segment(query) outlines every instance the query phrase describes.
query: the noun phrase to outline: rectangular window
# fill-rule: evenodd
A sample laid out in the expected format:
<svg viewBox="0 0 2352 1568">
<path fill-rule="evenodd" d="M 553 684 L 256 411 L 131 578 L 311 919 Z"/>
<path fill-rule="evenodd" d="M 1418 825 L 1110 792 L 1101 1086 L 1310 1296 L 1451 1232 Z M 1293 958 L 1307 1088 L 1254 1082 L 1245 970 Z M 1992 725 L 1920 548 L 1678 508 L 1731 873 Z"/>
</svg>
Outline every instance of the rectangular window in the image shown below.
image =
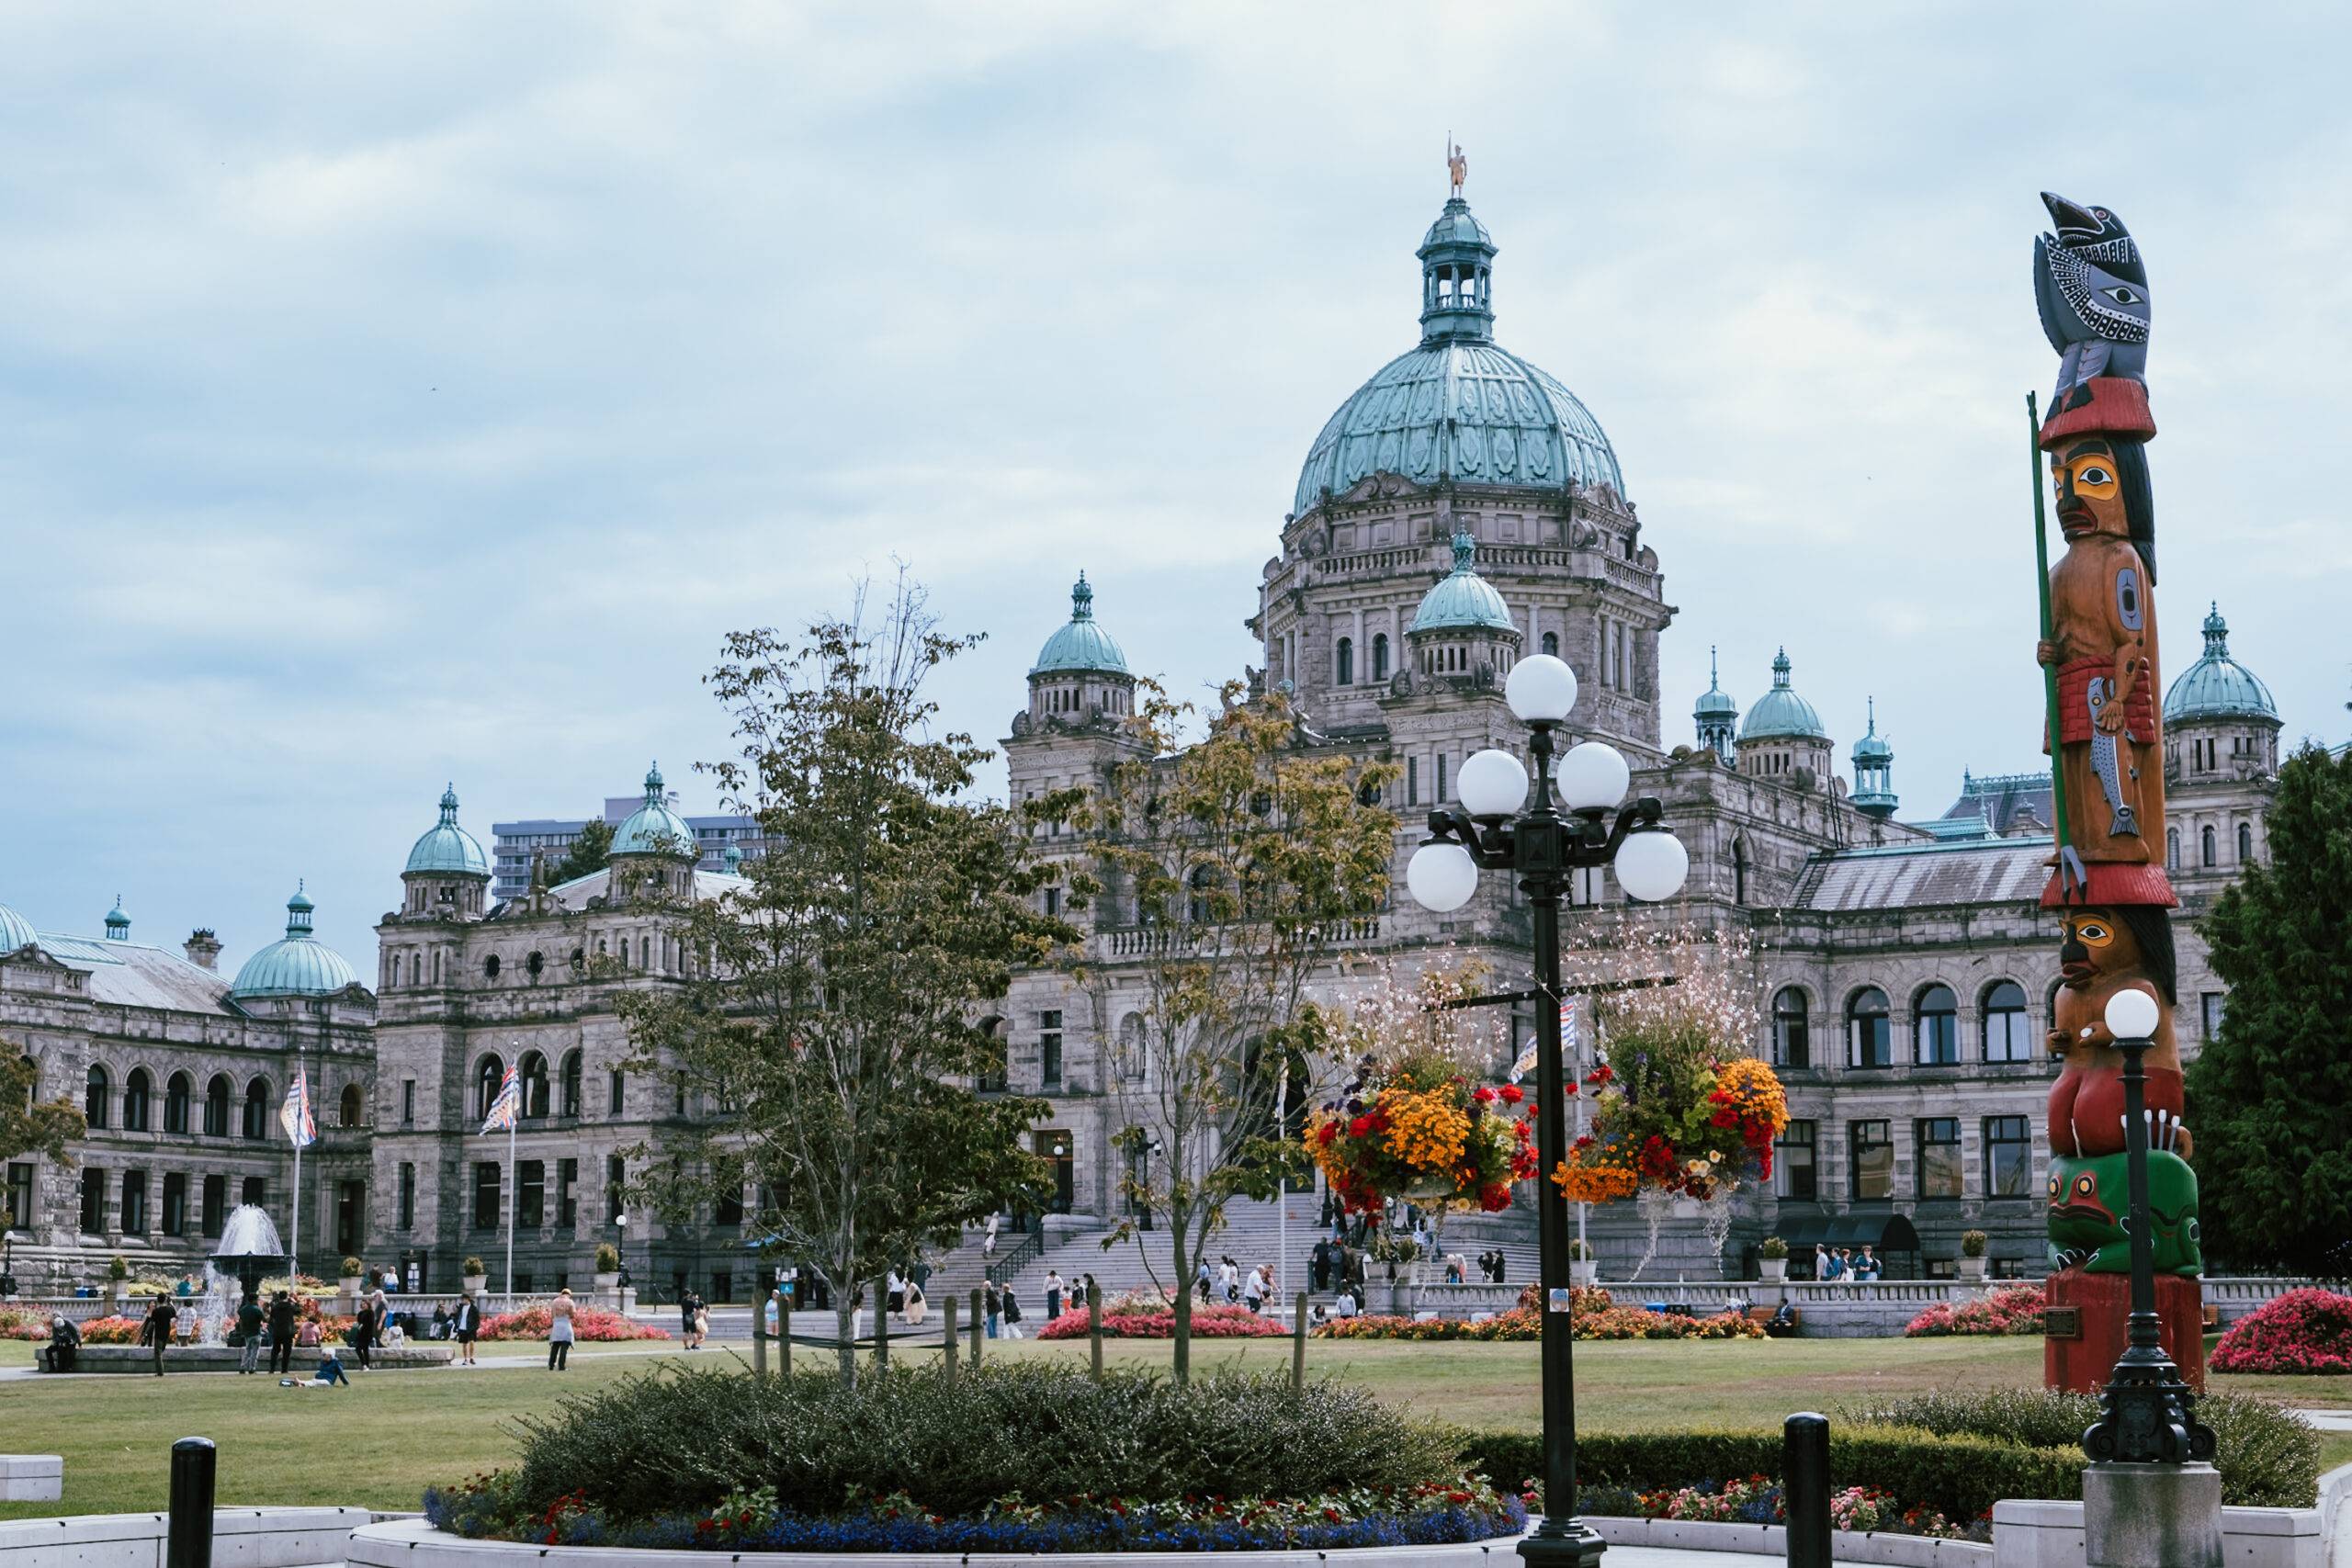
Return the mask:
<svg viewBox="0 0 2352 1568">
<path fill-rule="evenodd" d="M 1061 889 L 1057 886 L 1049 886 L 1043 889 L 1043 912 L 1049 918 L 1058 917 L 1060 913 Z"/>
<path fill-rule="evenodd" d="M 1776 1145 L 1776 1191 L 1780 1197 L 1795 1201 L 1817 1201 L 1818 1182 L 1815 1156 L 1815 1123 L 1809 1120 L 1790 1120 Z"/>
<path fill-rule="evenodd" d="M 579 1166 L 578 1158 L 565 1158 L 559 1161 L 558 1224 L 560 1228 L 572 1229 L 577 1226 L 577 1190 Z"/>
<path fill-rule="evenodd" d="M 415 1079 L 403 1079 L 402 1088 L 402 1123 L 413 1124 L 415 1119 Z"/>
<path fill-rule="evenodd" d="M 14 1229 L 29 1229 L 32 1222 L 33 1167 L 28 1163 L 15 1163 L 8 1166 L 6 1182 L 6 1227 Z"/>
<path fill-rule="evenodd" d="M 624 1076 L 620 1069 L 615 1068 L 608 1072 L 608 1116 L 617 1118 L 623 1114 L 625 1102 Z"/>
<path fill-rule="evenodd" d="M 1889 1122 L 1883 1120 L 1858 1121 L 1849 1124 L 1851 1199 L 1858 1201 L 1892 1199 L 1894 1180 L 1894 1156 Z"/>
<path fill-rule="evenodd" d="M 535 1276 L 530 1270 L 516 1271 L 513 1277 L 512 1290 L 517 1294 L 527 1294 L 533 1292 L 535 1286 Z"/>
<path fill-rule="evenodd" d="M 479 1162 L 474 1166 L 473 1224 L 476 1229 L 496 1229 L 502 1219 L 501 1168 L 496 1162 Z"/>
<path fill-rule="evenodd" d="M 1775 1013 L 1773 1021 L 1773 1058 L 1775 1066 L 1798 1069 L 1809 1068 L 1809 1017 L 1798 1002 Z"/>
<path fill-rule="evenodd" d="M 184 1236 L 187 1233 L 187 1178 L 183 1172 L 165 1173 L 163 1179 L 161 1225 L 164 1235 L 175 1237 Z"/>
<path fill-rule="evenodd" d="M 1963 1185 L 1960 1121 L 1956 1118 L 1929 1118 L 1916 1122 L 1918 1153 L 1917 1171 L 1917 1196 L 1923 1200 L 1957 1200 L 1962 1196 Z"/>
<path fill-rule="evenodd" d="M 714 1224 L 723 1227 L 738 1227 L 743 1223 L 744 1208 L 741 1187 L 722 1190 L 717 1197 L 714 1207 Z"/>
<path fill-rule="evenodd" d="M 1058 1010 L 1040 1011 L 1041 1077 L 1046 1088 L 1060 1087 L 1063 1076 L 1063 1050 L 1062 1014 Z"/>
<path fill-rule="evenodd" d="M 106 1205 L 105 1197 L 106 1176 L 102 1169 L 85 1167 L 80 1179 L 79 1230 L 85 1235 L 103 1235 Z"/>
<path fill-rule="evenodd" d="M 518 1204 L 517 1227 L 537 1227 L 544 1223 L 545 1176 L 543 1160 L 524 1160 L 517 1164 Z"/>
<path fill-rule="evenodd" d="M 2031 1123 L 2028 1116 L 1996 1116 L 1984 1119 L 1984 1193 L 1988 1199 L 2026 1199 L 2031 1197 L 2030 1178 Z"/>
<path fill-rule="evenodd" d="M 1434 804 L 1442 807 L 1447 801 L 1447 759 L 1442 752 L 1433 758 Z"/>
<path fill-rule="evenodd" d="M 398 1174 L 397 1204 L 398 1228 L 404 1230 L 412 1229 L 414 1224 L 415 1174 L 414 1165 L 409 1163 L 401 1163 Z"/>
<path fill-rule="evenodd" d="M 1891 1020 L 1887 1012 L 1854 1012 L 1849 1019 L 1849 1066 L 1856 1068 L 1884 1068 L 1892 1066 Z"/>
<path fill-rule="evenodd" d="M 214 1239 L 222 1234 L 225 1223 L 227 1180 L 223 1175 L 206 1175 L 202 1180 L 200 1203 L 201 1211 L 200 1221 L 202 1236 Z"/>
<path fill-rule="evenodd" d="M 2203 1041 L 2209 1043 L 2216 1039 L 2222 1026 L 2225 1009 L 2225 993 L 2207 992 L 2200 994 L 2200 1022 Z"/>
<path fill-rule="evenodd" d="M 144 1234 L 148 1227 L 147 1202 L 147 1176 L 144 1170 L 126 1170 L 121 1176 L 121 1229 L 127 1234 Z"/>
<path fill-rule="evenodd" d="M 240 1204 L 266 1208 L 266 1179 L 258 1176 L 247 1176 L 241 1180 Z"/>
<path fill-rule="evenodd" d="M 1408 757 L 1406 761 L 1406 803 L 1408 807 L 1419 805 L 1419 792 L 1418 757 Z"/>
<path fill-rule="evenodd" d="M 616 1224 L 624 1213 L 624 1194 L 626 1179 L 625 1157 L 616 1155 L 607 1156 L 605 1197 L 605 1224 Z"/>
</svg>

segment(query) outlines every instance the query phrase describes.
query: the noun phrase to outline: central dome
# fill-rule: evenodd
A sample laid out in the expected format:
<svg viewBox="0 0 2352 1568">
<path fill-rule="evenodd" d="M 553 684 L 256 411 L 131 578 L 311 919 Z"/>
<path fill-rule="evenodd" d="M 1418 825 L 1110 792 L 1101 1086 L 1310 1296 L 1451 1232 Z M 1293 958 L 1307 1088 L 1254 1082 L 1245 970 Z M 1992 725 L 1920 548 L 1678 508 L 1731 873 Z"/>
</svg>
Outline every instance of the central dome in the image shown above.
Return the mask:
<svg viewBox="0 0 2352 1568">
<path fill-rule="evenodd" d="M 1318 434 L 1301 471 L 1293 512 L 1302 514 L 1375 472 L 1394 472 L 1424 486 L 1451 482 L 1566 492 L 1574 486 L 1605 483 L 1623 495 L 1623 475 L 1606 436 L 1586 407 L 1559 380 L 1493 343 L 1488 283 L 1493 243 L 1458 197 L 1448 204 L 1418 252 L 1423 263 L 1423 342 L 1382 368 L 1339 408 Z"/>
</svg>

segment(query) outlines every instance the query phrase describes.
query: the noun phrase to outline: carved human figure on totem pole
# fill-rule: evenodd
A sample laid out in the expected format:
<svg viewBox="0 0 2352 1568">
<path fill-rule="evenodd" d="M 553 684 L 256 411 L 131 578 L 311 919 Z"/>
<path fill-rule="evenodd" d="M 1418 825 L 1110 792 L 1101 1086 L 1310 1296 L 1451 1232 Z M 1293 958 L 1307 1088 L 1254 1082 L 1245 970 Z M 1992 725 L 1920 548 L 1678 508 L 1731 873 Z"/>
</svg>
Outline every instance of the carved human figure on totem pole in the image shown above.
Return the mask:
<svg viewBox="0 0 2352 1568">
<path fill-rule="evenodd" d="M 2173 1023 L 2177 959 L 2166 909 L 2142 906 L 2068 908 L 2064 919 L 2061 977 L 2047 1045 L 2063 1065 L 2049 1097 L 2047 1125 L 2052 1154 L 2071 1157 L 2111 1155 L 2126 1149 L 2121 1056 L 2103 1019 L 2108 1001 L 2121 988 L 2138 988 L 2151 992 L 2159 1001 L 2159 1022 L 2145 1057 L 2144 1103 L 2150 1114 L 2150 1147 L 2188 1156 L 2193 1144 L 2181 1120 L 2184 1111 L 2183 1070 Z"/>
</svg>

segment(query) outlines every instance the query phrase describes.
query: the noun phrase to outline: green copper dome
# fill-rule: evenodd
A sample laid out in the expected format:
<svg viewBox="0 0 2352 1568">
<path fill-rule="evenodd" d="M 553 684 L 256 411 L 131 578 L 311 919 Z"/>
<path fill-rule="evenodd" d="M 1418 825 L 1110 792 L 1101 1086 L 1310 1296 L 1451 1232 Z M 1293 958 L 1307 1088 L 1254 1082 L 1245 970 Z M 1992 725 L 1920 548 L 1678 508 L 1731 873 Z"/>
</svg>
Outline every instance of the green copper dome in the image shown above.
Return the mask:
<svg viewBox="0 0 2352 1568">
<path fill-rule="evenodd" d="M 1894 751 L 1890 742 L 1875 734 L 1874 697 L 1869 700 L 1869 724 L 1866 735 L 1856 742 L 1850 757 L 1857 766 L 1882 765 L 1893 761 Z"/>
<path fill-rule="evenodd" d="M 128 942 L 131 923 L 130 919 L 123 909 L 121 895 L 118 895 L 114 907 L 105 918 L 106 935 L 109 941 Z"/>
<path fill-rule="evenodd" d="M 298 884 L 298 893 L 288 902 L 288 920 L 285 937 L 258 952 L 240 968 L 232 987 L 232 996 L 241 999 L 332 995 L 359 982 L 354 969 L 338 954 L 316 940 L 312 932 L 313 906 Z"/>
<path fill-rule="evenodd" d="M 1449 202 L 1419 251 L 1423 264 L 1422 344 L 1383 367 L 1339 408 L 1318 434 L 1302 468 L 1293 511 L 1302 514 L 1375 472 L 1394 472 L 1424 486 L 1453 482 L 1565 491 L 1572 486 L 1606 482 L 1623 495 L 1623 480 L 1610 443 L 1589 411 L 1560 381 L 1494 344 L 1488 266 L 1496 247 L 1458 197 Z"/>
<path fill-rule="evenodd" d="M 0 903 L 0 954 L 11 953 L 36 942 L 37 934 L 30 923 L 11 908 Z"/>
<path fill-rule="evenodd" d="M 416 840 L 404 866 L 404 874 L 450 874 L 487 878 L 492 874 L 488 859 L 479 841 L 457 823 L 458 802 L 451 784 L 440 799 L 440 821 Z"/>
<path fill-rule="evenodd" d="M 1468 532 L 1457 532 L 1453 537 L 1453 570 L 1427 592 L 1407 630 L 1410 634 L 1474 627 L 1516 632 L 1517 626 L 1498 592 L 1475 570 L 1476 540 Z"/>
<path fill-rule="evenodd" d="M 1827 732 L 1814 706 L 1792 691 L 1790 681 L 1792 666 L 1783 648 L 1777 654 L 1773 663 L 1772 687 L 1749 710 L 1739 730 L 1740 741 L 1784 737 L 1815 739 L 1827 741 Z"/>
<path fill-rule="evenodd" d="M 664 802 L 662 779 L 656 763 L 650 770 L 645 781 L 644 804 L 616 830 L 609 852 L 612 856 L 658 854 L 684 859 L 698 859 L 699 852 L 694 829 Z"/>
<path fill-rule="evenodd" d="M 1092 592 L 1082 570 L 1072 590 L 1071 619 L 1047 639 L 1030 672 L 1031 676 L 1066 671 L 1095 671 L 1128 674 L 1128 668 L 1118 644 L 1092 619 Z"/>
<path fill-rule="evenodd" d="M 1694 705 L 1693 718 L 1703 722 L 1712 719 L 1727 721 L 1736 717 L 1738 711 L 1736 700 L 1720 689 L 1714 650 L 1711 646 L 1711 684 L 1707 691 L 1701 695 Z"/>
<path fill-rule="evenodd" d="M 2203 623 L 2205 644 L 2203 656 L 2174 681 L 2165 699 L 2163 717 L 2165 725 L 2192 720 L 2220 718 L 2253 718 L 2278 722 L 2277 709 L 2265 683 L 2228 654 L 2227 626 L 2214 604 Z"/>
</svg>

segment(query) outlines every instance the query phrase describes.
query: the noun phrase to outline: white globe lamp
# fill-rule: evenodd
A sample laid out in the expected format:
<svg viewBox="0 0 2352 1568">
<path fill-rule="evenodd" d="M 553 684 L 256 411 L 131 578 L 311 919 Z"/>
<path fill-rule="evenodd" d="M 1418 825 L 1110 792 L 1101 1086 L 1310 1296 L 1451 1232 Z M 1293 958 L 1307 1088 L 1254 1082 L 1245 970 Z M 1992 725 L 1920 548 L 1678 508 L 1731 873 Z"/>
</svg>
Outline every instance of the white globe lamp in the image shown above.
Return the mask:
<svg viewBox="0 0 2352 1568">
<path fill-rule="evenodd" d="M 1554 656 L 1538 654 L 1517 660 L 1504 682 L 1506 700 L 1514 714 L 1525 722 L 1555 722 L 1566 719 L 1576 703 L 1577 681 L 1569 665 Z"/>
<path fill-rule="evenodd" d="M 2111 1034 L 2118 1040 L 2144 1040 L 2152 1038 L 2159 1025 L 2160 1012 L 2156 999 L 2146 991 L 2132 987 L 2118 990 L 2109 1000 L 2104 1010 L 2104 1020 Z"/>
<path fill-rule="evenodd" d="M 1526 798 L 1530 783 L 1524 767 L 1515 756 L 1497 748 L 1478 751 L 1463 761 L 1457 779 L 1457 795 L 1464 810 L 1476 819 L 1498 819 L 1517 814 Z"/>
<path fill-rule="evenodd" d="M 1436 913 L 1449 913 L 1464 906 L 1476 893 L 1478 872 L 1475 860 L 1464 846 L 1450 842 L 1430 842 L 1417 850 L 1408 866 L 1408 888 L 1418 903 Z"/>
<path fill-rule="evenodd" d="M 1617 881 L 1628 895 L 1642 901 L 1657 902 L 1672 897 L 1683 886 L 1689 868 L 1688 852 L 1671 833 L 1660 830 L 1633 832 L 1622 842 L 1613 863 Z"/>
<path fill-rule="evenodd" d="M 1623 799 L 1630 782 L 1630 768 L 1621 753 L 1604 742 L 1588 741 L 1571 748 L 1561 759 L 1555 776 L 1563 805 L 1571 812 L 1611 809 Z"/>
</svg>

